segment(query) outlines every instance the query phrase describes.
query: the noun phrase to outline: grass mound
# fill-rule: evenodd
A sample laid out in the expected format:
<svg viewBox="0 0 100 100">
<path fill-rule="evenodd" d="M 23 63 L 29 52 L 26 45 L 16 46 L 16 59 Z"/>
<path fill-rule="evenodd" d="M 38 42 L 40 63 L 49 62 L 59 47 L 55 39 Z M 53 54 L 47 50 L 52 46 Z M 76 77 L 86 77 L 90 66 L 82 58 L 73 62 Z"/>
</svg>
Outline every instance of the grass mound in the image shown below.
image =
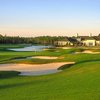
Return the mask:
<svg viewBox="0 0 100 100">
<path fill-rule="evenodd" d="M 58 70 L 64 70 L 68 68 L 69 68 L 75 64 L 67 64 L 65 65 L 64 65 L 58 68 Z"/>
<path fill-rule="evenodd" d="M 0 71 L 0 78 L 6 78 L 18 76 L 20 73 L 21 72 L 13 71 Z"/>
</svg>

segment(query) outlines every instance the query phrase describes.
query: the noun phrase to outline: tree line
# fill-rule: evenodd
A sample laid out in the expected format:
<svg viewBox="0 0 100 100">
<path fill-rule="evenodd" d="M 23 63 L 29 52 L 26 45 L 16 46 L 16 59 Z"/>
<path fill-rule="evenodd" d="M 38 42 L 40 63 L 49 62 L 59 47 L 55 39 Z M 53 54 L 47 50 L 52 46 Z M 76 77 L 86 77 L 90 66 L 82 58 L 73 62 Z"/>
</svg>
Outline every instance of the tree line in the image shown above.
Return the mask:
<svg viewBox="0 0 100 100">
<path fill-rule="evenodd" d="M 54 42 L 57 41 L 61 40 L 65 40 L 66 37 L 62 36 L 57 36 L 59 37 L 55 36 L 46 36 L 32 37 L 26 37 L 12 36 L 8 36 L 4 35 L 6 36 L 0 35 L 0 44 L 36 44 L 49 45 L 55 45 Z"/>
</svg>

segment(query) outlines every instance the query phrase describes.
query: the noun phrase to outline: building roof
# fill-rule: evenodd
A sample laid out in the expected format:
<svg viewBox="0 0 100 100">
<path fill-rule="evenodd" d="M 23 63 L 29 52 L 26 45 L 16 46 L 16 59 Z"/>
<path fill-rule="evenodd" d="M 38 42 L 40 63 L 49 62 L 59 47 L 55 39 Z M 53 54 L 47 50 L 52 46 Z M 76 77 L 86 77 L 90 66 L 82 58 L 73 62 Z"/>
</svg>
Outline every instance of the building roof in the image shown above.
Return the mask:
<svg viewBox="0 0 100 100">
<path fill-rule="evenodd" d="M 92 37 L 88 36 L 79 36 L 76 38 L 81 38 L 82 41 L 87 40 L 95 40 L 95 38 L 91 36 Z"/>
<path fill-rule="evenodd" d="M 98 41 L 100 41 L 100 36 L 94 36 L 94 39 Z"/>
<path fill-rule="evenodd" d="M 57 40 L 60 41 L 64 41 L 68 42 L 68 41 L 72 43 L 75 43 L 76 44 L 81 42 L 77 40 L 80 39 L 81 39 L 81 41 L 89 40 L 93 40 L 100 41 L 100 36 L 79 36 L 75 37 L 61 37 Z"/>
<path fill-rule="evenodd" d="M 75 38 L 71 37 L 69 37 L 68 40 L 73 43 L 78 43 L 78 42 Z"/>
<path fill-rule="evenodd" d="M 72 43 L 78 43 L 78 42 L 75 38 L 71 37 L 67 37 L 65 38 L 61 38 L 57 40 L 60 41 L 66 41 L 67 42 L 68 41 Z"/>
<path fill-rule="evenodd" d="M 87 37 L 85 38 L 83 39 L 85 40 L 96 40 L 92 37 Z"/>
</svg>

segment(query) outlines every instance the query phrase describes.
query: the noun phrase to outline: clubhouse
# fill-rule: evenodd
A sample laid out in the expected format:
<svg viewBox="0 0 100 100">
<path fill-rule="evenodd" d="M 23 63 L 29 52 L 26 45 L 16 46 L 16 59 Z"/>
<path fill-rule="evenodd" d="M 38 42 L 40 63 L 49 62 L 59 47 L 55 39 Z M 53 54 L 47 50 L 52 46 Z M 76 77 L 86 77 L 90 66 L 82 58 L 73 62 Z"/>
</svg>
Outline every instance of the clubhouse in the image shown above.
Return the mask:
<svg viewBox="0 0 100 100">
<path fill-rule="evenodd" d="M 58 46 L 100 46 L 100 34 L 97 36 L 92 36 L 92 34 L 89 34 L 89 36 L 79 36 L 78 34 L 75 36 L 71 37 L 67 37 L 61 40 L 57 41 L 55 41 L 55 45 Z"/>
</svg>

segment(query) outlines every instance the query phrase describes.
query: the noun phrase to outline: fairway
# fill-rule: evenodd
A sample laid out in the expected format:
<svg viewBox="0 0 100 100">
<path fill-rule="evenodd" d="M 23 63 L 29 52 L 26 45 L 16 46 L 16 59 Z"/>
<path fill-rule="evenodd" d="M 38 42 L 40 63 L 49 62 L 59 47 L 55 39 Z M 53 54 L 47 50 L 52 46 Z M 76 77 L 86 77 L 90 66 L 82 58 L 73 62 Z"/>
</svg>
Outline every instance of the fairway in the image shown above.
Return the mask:
<svg viewBox="0 0 100 100">
<path fill-rule="evenodd" d="M 83 65 L 81 64 L 76 65 L 71 68 L 60 73 L 51 75 L 35 77 L 17 77 L 5 79 L 0 79 L 0 98 L 3 100 L 7 100 L 5 99 L 9 98 L 9 100 L 29 100 L 34 100 L 32 99 L 41 100 L 63 100 L 99 100 L 100 98 L 100 84 L 99 86 L 100 80 L 100 62 L 91 62 L 89 63 L 84 63 Z M 5 93 L 5 97 L 4 95 Z"/>
<path fill-rule="evenodd" d="M 61 62 L 66 62 L 70 61 L 71 62 L 75 62 L 75 64 L 69 65 L 71 66 L 65 64 L 64 66 L 60 66 L 60 70 L 61 68 L 63 71 L 56 73 L 48 75 L 32 76 L 19 76 L 18 73 L 20 72 L 0 72 L 0 74 L 2 77 L 0 79 L 0 99 L 3 100 L 7 100 L 9 97 L 9 100 L 100 100 L 100 54 L 91 54 L 83 53 L 76 54 L 72 53 L 83 50 L 81 49 L 86 50 L 85 48 L 73 48 L 67 49 L 57 48 L 53 48 L 55 49 L 50 49 L 45 51 L 37 52 L 24 52 L 4 51 L 0 51 L 0 61 L 1 65 L 4 64 L 45 64 Z M 43 59 L 44 55 L 46 58 L 47 56 L 54 57 L 58 57 L 55 59 Z M 39 56 L 43 56 L 41 59 L 37 58 Z M 95 52 L 99 52 L 99 48 L 98 50 L 93 51 Z M 31 57 L 30 59 L 26 59 L 27 57 Z M 9 74 L 9 75 L 7 78 L 6 76 Z M 57 51 L 58 52 L 53 52 L 53 51 Z"/>
</svg>

